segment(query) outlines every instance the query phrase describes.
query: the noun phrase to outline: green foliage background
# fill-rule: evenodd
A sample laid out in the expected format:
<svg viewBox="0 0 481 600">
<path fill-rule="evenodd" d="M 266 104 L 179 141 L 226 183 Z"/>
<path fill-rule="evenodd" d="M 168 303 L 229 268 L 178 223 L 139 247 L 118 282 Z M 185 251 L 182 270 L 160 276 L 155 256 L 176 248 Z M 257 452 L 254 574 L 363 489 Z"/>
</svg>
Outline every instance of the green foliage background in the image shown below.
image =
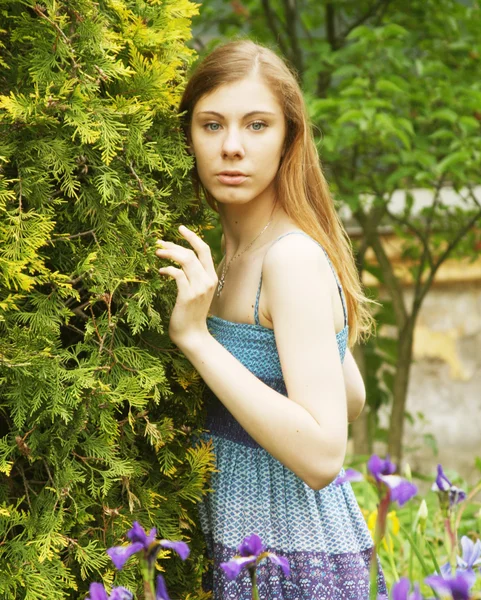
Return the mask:
<svg viewBox="0 0 481 600">
<path fill-rule="evenodd" d="M 5 600 L 83 598 L 92 580 L 126 585 L 135 591 L 134 570 L 116 575 L 104 549 L 120 542 L 135 518 L 146 527 L 156 524 L 159 537 L 189 541 L 193 558 L 185 563 L 170 559 L 166 582 L 174 597 L 203 598 L 193 593 L 205 568 L 194 503 L 203 495 L 213 463 L 209 446 L 191 447 L 191 438 L 199 429 L 201 383 L 190 365 L 172 345 L 166 332 L 176 292 L 174 281 L 161 281 L 154 253 L 156 238 L 179 239 L 178 224 L 187 223 L 200 234 L 210 218 L 193 200 L 188 174 L 192 164 L 184 146 L 176 111 L 186 71 L 196 54 L 186 45 L 197 6 L 188 0 L 49 0 L 45 2 L 0 0 L 0 569 L 0 597 Z"/>
</svg>

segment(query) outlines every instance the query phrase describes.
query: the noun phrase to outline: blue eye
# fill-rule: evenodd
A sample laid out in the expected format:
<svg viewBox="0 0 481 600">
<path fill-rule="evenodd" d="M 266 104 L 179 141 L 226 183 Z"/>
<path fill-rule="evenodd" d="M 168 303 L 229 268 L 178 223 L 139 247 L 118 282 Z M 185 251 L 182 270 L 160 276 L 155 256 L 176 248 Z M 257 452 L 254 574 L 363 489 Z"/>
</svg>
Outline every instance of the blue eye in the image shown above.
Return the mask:
<svg viewBox="0 0 481 600">
<path fill-rule="evenodd" d="M 215 126 L 219 127 L 220 125 L 218 123 L 212 122 L 213 123 L 208 123 L 204 126 L 210 131 L 218 131 L 218 129 L 211 129 L 211 126 Z"/>
<path fill-rule="evenodd" d="M 263 128 L 267 127 L 266 126 L 266 124 L 262 122 L 258 121 L 255 122 L 251 124 L 255 132 L 256 131 L 260 131 L 263 129 L 259 128 L 254 128 L 254 126 L 260 126 Z"/>
</svg>

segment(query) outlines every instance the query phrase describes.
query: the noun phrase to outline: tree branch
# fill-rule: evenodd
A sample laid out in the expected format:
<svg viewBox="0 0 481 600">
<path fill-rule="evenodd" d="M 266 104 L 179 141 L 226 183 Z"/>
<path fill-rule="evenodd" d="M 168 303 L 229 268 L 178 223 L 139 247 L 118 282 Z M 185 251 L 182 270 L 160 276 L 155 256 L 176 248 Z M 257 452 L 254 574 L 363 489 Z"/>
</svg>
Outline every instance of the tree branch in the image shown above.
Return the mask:
<svg viewBox="0 0 481 600">
<path fill-rule="evenodd" d="M 477 198 L 474 193 L 472 186 L 469 186 L 468 184 L 469 196 L 477 206 L 481 209 L 481 203 Z"/>
<path fill-rule="evenodd" d="M 419 309 L 422 301 L 429 290 L 436 273 L 441 265 L 449 256 L 460 241 L 472 227 L 476 222 L 481 220 L 481 209 L 468 221 L 466 225 L 459 230 L 457 235 L 453 238 L 446 249 L 435 263 L 427 280 L 419 295 L 419 299 L 416 305 L 416 309 Z"/>
<path fill-rule="evenodd" d="M 421 260 L 421 264 L 422 266 L 426 257 L 430 267 L 433 268 L 433 260 L 431 252 L 429 248 L 428 236 L 419 229 L 412 224 L 409 220 L 399 216 L 386 209 L 388 216 L 394 221 L 404 226 L 415 235 L 419 238 L 423 246 L 424 250 L 423 256 Z"/>
<path fill-rule="evenodd" d="M 54 241 L 66 241 L 76 239 L 76 238 L 95 234 L 95 232 L 93 229 L 86 231 L 75 234 L 69 235 L 59 234 L 59 237 Z"/>
<path fill-rule="evenodd" d="M 276 23 L 279 17 L 274 13 L 270 4 L 269 0 L 262 0 L 262 6 L 264 10 L 265 15 L 267 24 L 270 29 L 284 56 L 289 56 L 289 51 L 284 42 L 279 31 Z"/>
<path fill-rule="evenodd" d="M 369 215 L 364 214 L 361 208 L 356 211 L 354 215 L 362 227 L 366 237 L 375 254 L 384 276 L 384 283 L 388 289 L 392 300 L 397 325 L 399 330 L 402 330 L 405 325 L 408 316 L 404 302 L 403 294 L 400 283 L 394 273 L 393 267 L 387 255 L 381 242 L 377 231 L 377 227 L 382 217 L 385 213 L 385 205 L 374 208 Z"/>
<path fill-rule="evenodd" d="M 432 230 L 432 226 L 438 203 L 439 203 L 440 195 L 444 183 L 444 179 L 442 176 L 436 186 L 433 203 L 430 212 L 427 217 L 425 234 L 426 238 L 426 244 L 424 247 L 420 262 L 421 262 L 419 276 L 416 281 L 413 297 L 412 309 L 412 313 L 420 309 L 420 305 L 418 302 L 422 288 L 422 274 L 424 271 L 424 265 L 427 257 L 431 271 L 434 266 L 432 255 L 429 248 L 429 239 Z"/>
<path fill-rule="evenodd" d="M 325 9 L 326 38 L 333 51 L 338 50 L 338 42 L 336 37 L 335 18 L 335 11 L 333 2 L 327 2 Z"/>
<path fill-rule="evenodd" d="M 384 12 L 391 0 L 378 0 L 365 14 L 360 17 L 355 21 L 344 31 L 340 37 L 344 43 L 345 39 L 349 34 L 353 30 L 364 23 L 376 14 L 379 8 L 383 9 Z"/>
<path fill-rule="evenodd" d="M 286 27 L 285 25 L 286 32 L 290 40 L 292 49 L 292 59 L 301 79 L 303 78 L 304 67 L 303 66 L 303 59 L 296 30 L 297 16 L 298 13 L 296 3 L 297 5 L 297 0 L 283 0 L 286 18 Z"/>
<path fill-rule="evenodd" d="M 142 180 L 140 178 L 134 169 L 133 162 L 134 161 L 130 161 L 129 166 L 129 168 L 131 172 L 134 176 L 137 181 L 139 188 L 142 193 L 144 192 L 144 188 Z"/>
</svg>

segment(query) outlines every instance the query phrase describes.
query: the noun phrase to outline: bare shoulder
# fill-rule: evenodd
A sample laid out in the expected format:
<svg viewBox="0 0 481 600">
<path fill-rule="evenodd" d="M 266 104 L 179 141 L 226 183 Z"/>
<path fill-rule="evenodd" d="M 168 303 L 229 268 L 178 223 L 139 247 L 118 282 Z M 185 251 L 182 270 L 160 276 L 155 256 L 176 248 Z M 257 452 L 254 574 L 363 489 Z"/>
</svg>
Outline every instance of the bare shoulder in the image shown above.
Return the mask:
<svg viewBox="0 0 481 600">
<path fill-rule="evenodd" d="M 293 279 L 298 282 L 307 277 L 305 287 L 309 288 L 309 280 L 315 275 L 317 281 L 319 277 L 328 283 L 332 277 L 332 271 L 325 253 L 321 246 L 312 238 L 299 234 L 291 234 L 283 237 L 273 243 L 264 256 L 262 269 L 264 282 L 268 285 L 269 281 L 276 280 L 276 285 L 292 286 Z"/>
<path fill-rule="evenodd" d="M 278 320 L 287 318 L 293 324 L 301 311 L 306 321 L 317 321 L 322 317 L 328 327 L 334 322 L 334 331 L 340 331 L 344 324 L 344 314 L 335 276 L 324 249 L 313 239 L 305 235 L 287 235 L 273 243 L 264 256 L 262 269 L 265 294 L 263 308 L 264 316 L 274 325 L 274 318 L 277 313 Z"/>
</svg>

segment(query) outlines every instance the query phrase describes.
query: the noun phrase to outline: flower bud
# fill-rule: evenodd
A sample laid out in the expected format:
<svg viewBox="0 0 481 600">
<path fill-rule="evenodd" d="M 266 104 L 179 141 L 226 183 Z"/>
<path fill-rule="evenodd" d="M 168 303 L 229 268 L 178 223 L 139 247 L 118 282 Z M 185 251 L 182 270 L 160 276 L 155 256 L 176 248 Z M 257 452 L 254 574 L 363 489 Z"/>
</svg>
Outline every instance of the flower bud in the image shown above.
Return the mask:
<svg viewBox="0 0 481 600">
<path fill-rule="evenodd" d="M 425 499 L 423 499 L 421 503 L 416 517 L 416 521 L 419 526 L 421 533 L 424 533 L 428 516 L 428 508 Z"/>
</svg>

